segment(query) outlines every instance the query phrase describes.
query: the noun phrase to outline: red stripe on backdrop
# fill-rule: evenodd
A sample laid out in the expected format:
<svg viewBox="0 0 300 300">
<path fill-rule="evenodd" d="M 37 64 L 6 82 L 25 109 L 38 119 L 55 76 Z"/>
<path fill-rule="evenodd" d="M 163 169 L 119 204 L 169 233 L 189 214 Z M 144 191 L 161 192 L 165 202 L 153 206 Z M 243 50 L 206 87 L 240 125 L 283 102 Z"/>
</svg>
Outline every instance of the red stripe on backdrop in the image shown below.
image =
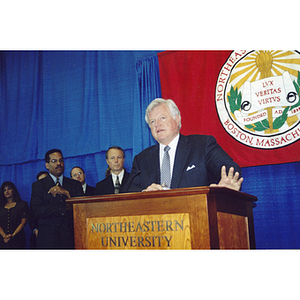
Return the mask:
<svg viewBox="0 0 300 300">
<path fill-rule="evenodd" d="M 181 112 L 182 118 L 182 126 L 181 133 L 186 135 L 193 134 L 202 134 L 213 135 L 224 150 L 242 167 L 284 163 L 298 161 L 300 160 L 300 146 L 299 141 L 281 148 L 267 150 L 250 147 L 239 142 L 226 132 L 218 116 L 215 101 L 215 95 L 216 85 L 220 71 L 233 51 L 167 51 L 158 54 L 162 94 L 162 98 L 174 100 Z"/>
</svg>

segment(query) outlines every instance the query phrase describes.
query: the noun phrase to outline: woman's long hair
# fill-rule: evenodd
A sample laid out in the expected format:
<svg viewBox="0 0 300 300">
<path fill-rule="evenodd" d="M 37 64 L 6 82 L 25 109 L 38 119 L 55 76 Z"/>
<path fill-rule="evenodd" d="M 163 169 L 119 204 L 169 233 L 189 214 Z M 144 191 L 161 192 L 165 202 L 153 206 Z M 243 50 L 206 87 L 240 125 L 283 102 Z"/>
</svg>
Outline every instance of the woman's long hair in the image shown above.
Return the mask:
<svg viewBox="0 0 300 300">
<path fill-rule="evenodd" d="M 4 195 L 4 191 L 5 187 L 10 187 L 14 191 L 13 196 L 13 200 L 14 202 L 18 202 L 21 201 L 21 198 L 19 193 L 16 187 L 13 183 L 9 181 L 6 181 L 2 183 L 1 188 L 0 199 L 0 203 L 3 205 L 5 205 L 7 200 L 6 199 Z"/>
</svg>

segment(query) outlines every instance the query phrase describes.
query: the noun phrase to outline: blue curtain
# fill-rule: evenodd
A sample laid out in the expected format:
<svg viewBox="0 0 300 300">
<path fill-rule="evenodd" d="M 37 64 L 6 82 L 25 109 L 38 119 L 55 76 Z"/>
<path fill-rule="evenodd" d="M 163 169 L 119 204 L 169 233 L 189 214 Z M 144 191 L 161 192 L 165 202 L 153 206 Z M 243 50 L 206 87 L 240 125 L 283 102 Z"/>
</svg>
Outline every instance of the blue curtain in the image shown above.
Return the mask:
<svg viewBox="0 0 300 300">
<path fill-rule="evenodd" d="M 245 181 L 243 184 L 242 191 L 259 197 L 253 209 L 256 243 L 257 249 L 300 249 L 300 187 L 299 183 L 300 173 L 300 162 L 286 164 L 261 166 L 244 168 L 242 170 Z"/>
<path fill-rule="evenodd" d="M 158 59 L 157 55 L 150 55 L 143 58 L 137 59 L 136 68 L 138 87 L 138 93 L 139 101 L 134 101 L 134 112 L 133 119 L 136 120 L 134 128 L 135 133 L 133 137 L 133 154 L 135 155 L 139 153 L 144 149 L 156 143 L 150 131 L 148 126 L 145 121 L 145 114 L 147 107 L 153 99 L 161 97 L 161 90 L 159 72 L 159 68 Z"/>
<path fill-rule="evenodd" d="M 21 163 L 44 158 L 45 152 L 52 148 L 62 148 L 65 157 L 70 157 L 96 153 L 105 150 L 113 144 L 120 144 L 125 149 L 133 149 L 133 136 L 136 137 L 137 128 L 144 126 L 144 122 L 140 123 L 140 114 L 145 112 L 133 108 L 139 108 L 139 98 L 141 97 L 141 110 L 145 108 L 147 97 L 153 97 L 160 96 L 160 85 L 152 89 L 151 85 L 154 77 L 159 84 L 159 74 L 157 70 L 157 56 L 146 55 L 158 51 L 29 51 L 23 52 L 1 52 L 1 109 L 0 114 L 1 136 L 5 142 L 0 144 L 1 153 L 6 153 L 0 159 L 0 165 Z M 139 72 L 139 80 L 136 84 L 135 60 L 140 57 L 139 62 L 143 60 L 143 55 L 147 56 L 144 60 L 148 62 Z M 135 154 L 141 150 L 140 144 L 136 144 Z M 141 89 L 147 88 L 147 95 L 142 95 Z M 137 118 L 137 110 L 139 118 L 138 125 L 132 115 Z M 12 136 L 17 143 L 12 141 Z"/>
<path fill-rule="evenodd" d="M 36 155 L 38 144 L 38 134 L 36 128 L 38 128 L 39 96 L 40 88 L 39 71 L 40 73 L 39 65 L 40 58 L 38 52 L 5 52 L 1 54 L 1 86 L 0 127 L 1 133 L 0 154 L 0 165 L 4 165 L 25 162 L 36 159 Z"/>
<path fill-rule="evenodd" d="M 30 202 L 31 185 L 36 179 L 36 174 L 45 169 L 44 155 L 49 149 L 58 148 L 62 150 L 65 160 L 65 176 L 70 176 L 70 170 L 76 165 L 80 166 L 85 170 L 88 184 L 93 186 L 105 177 L 105 171 L 107 167 L 105 159 L 105 152 L 111 145 L 120 145 L 125 151 L 125 168 L 130 172 L 134 153 L 140 152 L 141 146 L 136 140 L 134 145 L 133 138 L 140 129 L 133 117 L 134 107 L 138 107 L 140 99 L 139 94 L 140 86 L 136 76 L 136 60 L 155 55 L 159 51 L 0 51 L 0 139 L 0 184 L 8 180 L 14 182 L 18 189 L 23 200 Z M 26 225 L 27 244 L 29 248 L 30 229 Z"/>
</svg>

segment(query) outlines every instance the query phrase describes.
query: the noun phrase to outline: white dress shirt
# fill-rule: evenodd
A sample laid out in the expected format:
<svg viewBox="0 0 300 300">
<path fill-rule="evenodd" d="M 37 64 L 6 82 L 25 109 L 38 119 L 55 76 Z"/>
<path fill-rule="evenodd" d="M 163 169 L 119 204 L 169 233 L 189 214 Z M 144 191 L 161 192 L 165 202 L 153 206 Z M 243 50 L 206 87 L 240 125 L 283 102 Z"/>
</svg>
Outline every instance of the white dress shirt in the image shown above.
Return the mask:
<svg viewBox="0 0 300 300">
<path fill-rule="evenodd" d="M 83 192 L 86 193 L 86 189 L 87 185 L 85 182 L 82 186 Z"/>
<path fill-rule="evenodd" d="M 121 185 L 123 177 L 125 172 L 124 169 L 117 175 L 113 173 L 111 173 L 112 177 L 112 179 L 115 187 L 115 184 L 117 176 L 118 176 L 120 185 Z"/>
</svg>

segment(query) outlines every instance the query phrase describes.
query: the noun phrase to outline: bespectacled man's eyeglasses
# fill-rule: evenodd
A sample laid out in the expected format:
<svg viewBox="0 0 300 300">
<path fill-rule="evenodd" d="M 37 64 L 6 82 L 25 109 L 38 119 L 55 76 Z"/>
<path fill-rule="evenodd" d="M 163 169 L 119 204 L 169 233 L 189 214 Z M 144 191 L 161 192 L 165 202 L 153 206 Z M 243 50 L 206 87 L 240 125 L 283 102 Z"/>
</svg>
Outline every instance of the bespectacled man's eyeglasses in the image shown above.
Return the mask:
<svg viewBox="0 0 300 300">
<path fill-rule="evenodd" d="M 51 163 L 57 163 L 59 161 L 61 163 L 65 160 L 62 158 L 58 159 L 60 160 L 54 159 L 50 160 Z"/>
</svg>

